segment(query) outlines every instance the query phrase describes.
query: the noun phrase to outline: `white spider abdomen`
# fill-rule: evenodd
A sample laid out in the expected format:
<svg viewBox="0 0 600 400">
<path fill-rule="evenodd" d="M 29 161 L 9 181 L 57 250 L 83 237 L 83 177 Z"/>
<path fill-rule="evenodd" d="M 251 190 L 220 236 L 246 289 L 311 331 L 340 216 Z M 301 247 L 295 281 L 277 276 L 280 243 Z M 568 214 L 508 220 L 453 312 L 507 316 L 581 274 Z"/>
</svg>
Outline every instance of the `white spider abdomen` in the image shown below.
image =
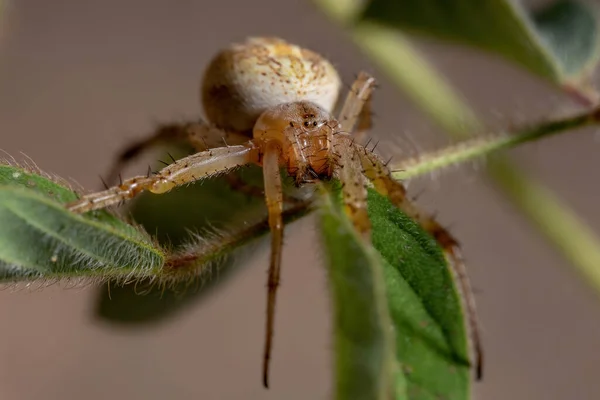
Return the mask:
<svg viewBox="0 0 600 400">
<path fill-rule="evenodd" d="M 331 63 L 318 54 L 276 38 L 251 38 L 241 44 L 235 44 L 218 53 L 210 63 L 204 75 L 201 87 L 201 97 L 207 119 L 219 128 L 241 132 L 250 133 L 257 118 L 264 111 L 280 104 L 298 101 L 309 101 L 317 104 L 329 112 L 333 110 L 339 94 L 341 83 L 338 73 Z"/>
</svg>

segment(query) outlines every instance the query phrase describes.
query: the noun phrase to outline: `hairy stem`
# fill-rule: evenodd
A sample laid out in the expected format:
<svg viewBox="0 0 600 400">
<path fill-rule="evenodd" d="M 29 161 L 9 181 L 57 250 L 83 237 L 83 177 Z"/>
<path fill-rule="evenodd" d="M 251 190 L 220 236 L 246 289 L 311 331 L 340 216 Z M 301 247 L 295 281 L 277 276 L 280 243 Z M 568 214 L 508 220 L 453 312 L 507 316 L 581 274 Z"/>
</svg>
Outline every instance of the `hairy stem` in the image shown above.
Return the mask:
<svg viewBox="0 0 600 400">
<path fill-rule="evenodd" d="M 600 123 L 600 108 L 588 112 L 538 125 L 513 134 L 484 136 L 471 139 L 443 149 L 419 155 L 402 161 L 392 166 L 394 179 L 405 180 L 453 165 L 467 162 L 487 155 L 491 153 L 515 147 L 521 144 L 537 140 L 549 136 Z"/>
<path fill-rule="evenodd" d="M 249 241 L 265 234 L 269 231 L 269 226 L 267 218 L 255 223 L 244 227 L 240 230 L 234 230 L 221 232 L 199 243 L 192 244 L 184 250 L 175 253 L 169 256 L 165 262 L 164 273 L 165 278 L 177 280 L 197 275 L 200 268 L 228 254 Z M 283 211 L 282 217 L 286 225 L 309 213 L 314 209 L 311 201 L 300 201 L 288 209 Z"/>
</svg>

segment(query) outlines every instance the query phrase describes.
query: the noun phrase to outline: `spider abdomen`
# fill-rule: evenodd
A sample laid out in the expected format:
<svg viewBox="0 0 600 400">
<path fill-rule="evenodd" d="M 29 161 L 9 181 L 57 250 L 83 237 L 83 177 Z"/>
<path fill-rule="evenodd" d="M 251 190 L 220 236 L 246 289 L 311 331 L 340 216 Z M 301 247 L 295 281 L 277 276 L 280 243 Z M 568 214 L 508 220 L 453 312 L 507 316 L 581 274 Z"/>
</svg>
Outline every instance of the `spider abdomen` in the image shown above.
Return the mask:
<svg viewBox="0 0 600 400">
<path fill-rule="evenodd" d="M 208 120 L 219 128 L 244 133 L 251 132 L 255 121 L 263 111 L 282 103 L 304 100 L 315 102 L 327 110 L 332 111 L 338 98 L 341 82 L 337 72 L 331 63 L 319 54 L 277 38 L 249 38 L 243 43 L 231 45 L 217 54 L 210 62 L 203 77 L 201 88 L 202 103 Z"/>
</svg>

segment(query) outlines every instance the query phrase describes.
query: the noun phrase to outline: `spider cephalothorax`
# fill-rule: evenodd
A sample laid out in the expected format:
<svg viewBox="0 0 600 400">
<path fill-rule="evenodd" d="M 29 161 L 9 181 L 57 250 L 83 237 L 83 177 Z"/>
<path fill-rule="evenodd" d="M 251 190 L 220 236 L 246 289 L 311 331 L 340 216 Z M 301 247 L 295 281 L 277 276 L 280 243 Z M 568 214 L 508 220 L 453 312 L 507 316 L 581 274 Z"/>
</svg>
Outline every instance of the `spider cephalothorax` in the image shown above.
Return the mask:
<svg viewBox="0 0 600 400">
<path fill-rule="evenodd" d="M 142 150 L 162 141 L 184 140 L 196 148 L 197 153 L 176 161 L 156 173 L 130 178 L 111 188 L 84 196 L 66 207 L 75 212 L 85 212 L 113 205 L 132 198 L 141 192 L 164 193 L 175 187 L 231 171 L 241 166 L 254 164 L 263 167 L 265 197 L 272 236 L 268 286 L 266 336 L 263 370 L 264 385 L 268 387 L 268 375 L 272 341 L 276 292 L 280 278 L 281 253 L 283 241 L 283 198 L 281 168 L 296 181 L 297 185 L 333 177 L 341 181 L 345 209 L 357 232 L 366 240 L 370 239 L 371 224 L 367 212 L 367 187 L 368 183 L 419 224 L 437 240 L 452 268 L 465 299 L 467 318 L 474 348 L 476 368 L 480 376 L 482 356 L 474 304 L 457 241 L 433 218 L 417 209 L 409 200 L 402 184 L 393 179 L 385 162 L 371 150 L 359 144 L 362 133 L 370 128 L 370 100 L 375 80 L 366 73 L 360 73 L 348 94 L 336 119 L 331 113 L 340 87 L 338 74 L 329 62 L 314 53 L 277 39 L 254 38 L 241 45 L 235 45 L 218 54 L 210 65 L 202 83 L 203 100 L 209 123 L 201 121 L 161 126 L 152 136 L 131 146 L 123 152 L 111 175 L 112 179 L 123 164 Z"/>
<path fill-rule="evenodd" d="M 316 104 L 306 101 L 301 102 L 285 103 L 269 109 L 262 113 L 254 126 L 253 135 L 256 141 L 276 140 L 281 145 L 281 165 L 286 166 L 289 176 L 295 179 L 296 184 L 299 185 L 321 179 L 331 178 L 333 171 L 333 164 L 335 156 L 332 147 L 333 135 L 337 133 L 341 124 L 325 110 Z"/>
</svg>

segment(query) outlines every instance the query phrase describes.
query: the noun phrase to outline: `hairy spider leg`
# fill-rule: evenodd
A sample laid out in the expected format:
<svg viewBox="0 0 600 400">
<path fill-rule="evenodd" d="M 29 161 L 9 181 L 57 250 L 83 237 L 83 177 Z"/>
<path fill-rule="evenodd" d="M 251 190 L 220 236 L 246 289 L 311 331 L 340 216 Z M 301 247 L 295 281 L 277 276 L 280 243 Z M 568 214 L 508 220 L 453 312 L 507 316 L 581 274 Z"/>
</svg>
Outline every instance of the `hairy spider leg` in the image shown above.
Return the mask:
<svg viewBox="0 0 600 400">
<path fill-rule="evenodd" d="M 150 135 L 128 146 L 119 154 L 108 173 L 107 185 L 115 185 L 119 180 L 120 172 L 129 163 L 144 152 L 166 144 L 190 144 L 194 150 L 199 152 L 225 145 L 239 145 L 248 141 L 248 137 L 244 134 L 225 130 L 209 125 L 204 122 L 188 122 L 186 123 L 174 123 L 161 125 Z M 225 180 L 232 189 L 250 196 L 263 198 L 264 194 L 262 188 L 247 184 L 238 174 L 232 173 L 224 176 Z M 292 196 L 284 195 L 285 202 L 291 204 L 297 204 L 302 201 Z"/>
<path fill-rule="evenodd" d="M 347 133 L 351 133 L 357 142 L 362 143 L 367 133 L 372 128 L 371 109 L 371 105 L 372 93 L 376 83 L 375 79 L 367 73 L 361 71 L 352 85 L 341 110 L 338 119 L 341 125 L 341 131 Z"/>
<path fill-rule="evenodd" d="M 280 172 L 280 163 L 282 148 L 277 140 L 271 140 L 266 143 L 263 158 L 263 163 L 265 196 L 268 213 L 268 221 L 272 236 L 271 244 L 270 263 L 268 275 L 268 293 L 267 308 L 266 331 L 263 364 L 263 385 L 268 388 L 269 369 L 274 329 L 274 323 L 276 299 L 276 294 L 280 281 L 281 257 L 283 242 L 283 223 L 282 219 L 283 205 L 283 201 L 282 184 Z"/>
<path fill-rule="evenodd" d="M 237 132 L 229 132 L 210 125 L 202 121 L 164 124 L 157 127 L 153 133 L 140 140 L 133 142 L 123 149 L 121 153 L 117 156 L 109 172 L 107 181 L 109 185 L 114 185 L 118 180 L 119 175 L 122 169 L 130 162 L 139 156 L 144 152 L 162 145 L 167 144 L 185 143 L 189 144 L 197 151 L 204 151 L 213 148 L 221 147 L 224 145 L 236 145 L 243 144 L 250 138 Z"/>
<path fill-rule="evenodd" d="M 354 146 L 352 146 L 354 140 L 349 134 L 341 133 L 334 134 L 333 145 L 334 152 L 337 158 L 337 175 L 342 184 L 342 194 L 345 211 L 360 235 L 366 240 L 370 240 L 371 223 L 368 215 L 367 202 L 367 192 L 365 179 L 361 173 L 362 169 L 360 157 L 358 155 Z"/>
<path fill-rule="evenodd" d="M 86 195 L 77 200 L 66 205 L 68 209 L 75 212 L 82 213 L 111 206 L 130 199 L 143 191 L 147 191 L 158 194 L 166 193 L 176 186 L 180 186 L 230 171 L 238 167 L 254 163 L 259 164 L 260 154 L 259 148 L 255 146 L 253 142 L 248 142 L 244 145 L 230 146 L 212 149 L 180 159 L 150 176 L 139 176 L 124 180 L 121 184 L 102 191 Z"/>
<path fill-rule="evenodd" d="M 445 254 L 451 270 L 457 283 L 466 307 L 466 316 L 474 353 L 476 376 L 480 380 L 482 375 L 483 353 L 480 332 L 473 293 L 458 242 L 452 235 L 431 216 L 421 212 L 408 198 L 405 187 L 399 182 L 394 179 L 385 164 L 377 155 L 354 142 L 353 146 L 360 157 L 364 173 L 380 194 L 389 198 L 393 204 L 415 221 L 438 242 Z"/>
</svg>

